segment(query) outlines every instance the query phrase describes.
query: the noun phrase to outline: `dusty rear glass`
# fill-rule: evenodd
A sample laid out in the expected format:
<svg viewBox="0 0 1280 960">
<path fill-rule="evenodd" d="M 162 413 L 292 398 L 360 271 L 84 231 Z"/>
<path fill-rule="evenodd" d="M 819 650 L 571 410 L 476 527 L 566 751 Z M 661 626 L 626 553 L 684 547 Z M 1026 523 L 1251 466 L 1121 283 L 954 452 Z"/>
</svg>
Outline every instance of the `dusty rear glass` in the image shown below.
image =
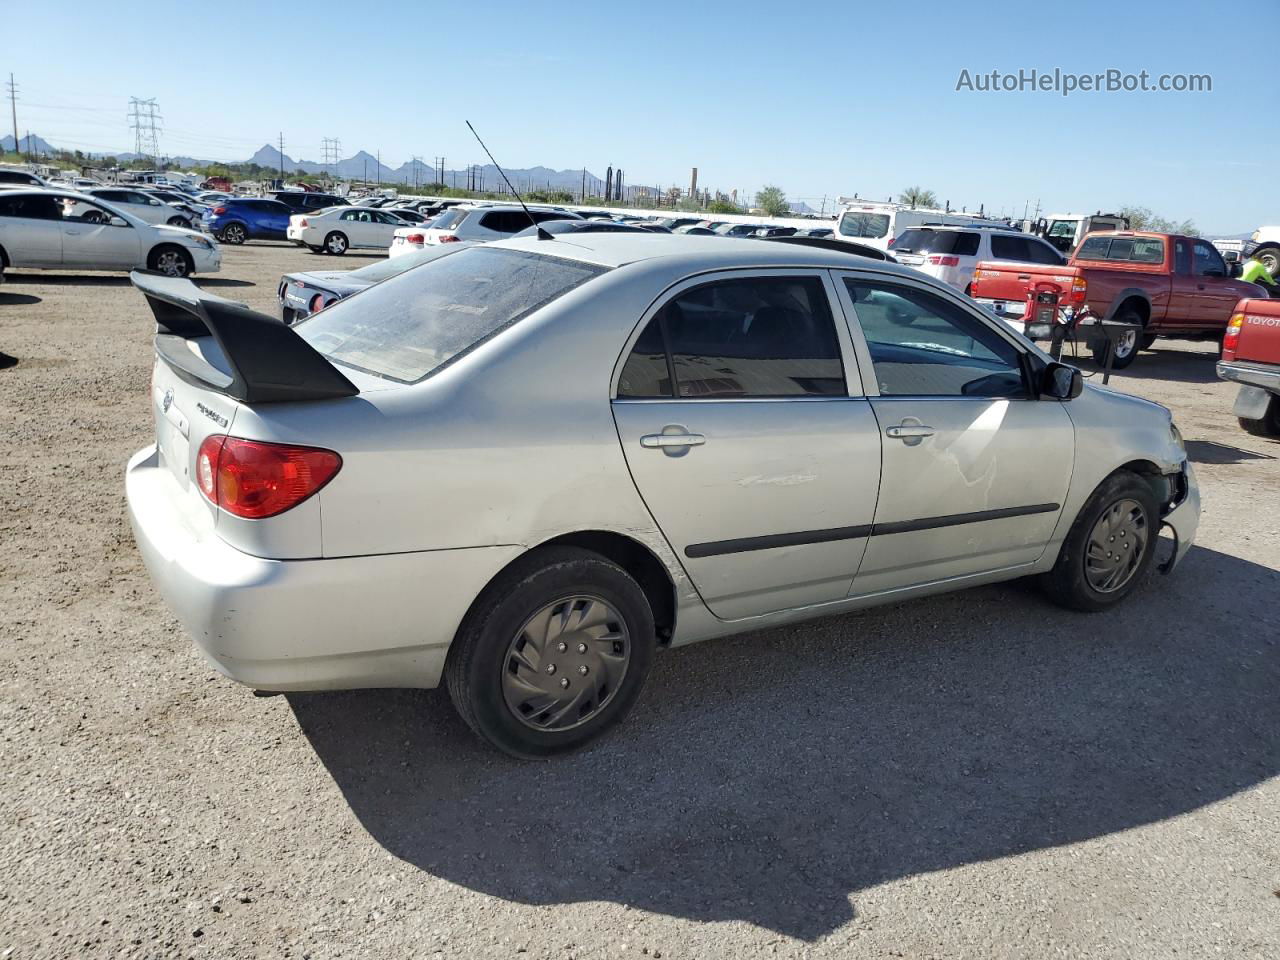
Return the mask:
<svg viewBox="0 0 1280 960">
<path fill-rule="evenodd" d="M 341 301 L 294 327 L 301 337 L 331 360 L 400 383 L 418 382 L 536 310 L 607 270 L 602 267 L 523 251 L 471 248 L 424 264 L 363 291 L 360 296 Z"/>
</svg>

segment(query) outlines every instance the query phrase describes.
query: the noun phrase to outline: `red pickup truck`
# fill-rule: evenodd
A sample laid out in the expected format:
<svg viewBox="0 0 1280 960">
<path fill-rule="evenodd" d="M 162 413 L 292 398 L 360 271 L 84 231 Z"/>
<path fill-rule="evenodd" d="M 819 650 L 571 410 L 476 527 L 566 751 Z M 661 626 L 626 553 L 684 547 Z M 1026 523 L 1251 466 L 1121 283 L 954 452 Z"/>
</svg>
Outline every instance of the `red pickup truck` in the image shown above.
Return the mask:
<svg viewBox="0 0 1280 960">
<path fill-rule="evenodd" d="M 1245 299 L 1238 303 L 1230 319 L 1224 339 L 1222 357 L 1216 366 L 1219 378 L 1241 384 L 1233 410 L 1244 429 L 1256 435 L 1280 437 L 1280 300 Z"/>
<path fill-rule="evenodd" d="M 1050 313 L 1070 306 L 1077 319 L 1084 307 L 1095 319 L 1139 325 L 1141 333 L 1130 331 L 1116 342 L 1113 364 L 1116 369 L 1126 367 L 1159 336 L 1218 340 L 1223 334 L 1237 302 L 1242 298 L 1267 296 L 1265 289 L 1238 279 L 1239 265 L 1228 266 L 1212 243 L 1195 237 L 1148 232 L 1108 231 L 1087 234 L 1065 267 L 983 261 L 976 266 L 970 295 L 1032 339 L 1047 339 L 1050 333 L 1041 304 L 1057 302 Z M 1102 361 L 1106 343 L 1094 326 L 1088 342 L 1096 360 Z"/>
</svg>

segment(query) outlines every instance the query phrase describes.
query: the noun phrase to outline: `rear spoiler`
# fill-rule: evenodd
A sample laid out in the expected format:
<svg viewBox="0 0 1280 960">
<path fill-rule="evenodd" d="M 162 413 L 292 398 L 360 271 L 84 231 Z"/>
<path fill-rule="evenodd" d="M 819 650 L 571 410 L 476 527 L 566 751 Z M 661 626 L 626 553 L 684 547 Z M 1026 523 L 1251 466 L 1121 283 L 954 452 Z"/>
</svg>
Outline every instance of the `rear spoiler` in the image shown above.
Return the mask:
<svg viewBox="0 0 1280 960">
<path fill-rule="evenodd" d="M 288 325 L 234 301 L 206 293 L 189 280 L 134 270 L 129 277 L 136 288 L 144 294 L 157 322 L 156 351 L 182 378 L 199 383 L 247 404 L 330 399 L 356 395 L 360 390 Z M 210 364 L 188 346 L 187 339 L 212 336 L 231 369 L 230 375 Z"/>
</svg>

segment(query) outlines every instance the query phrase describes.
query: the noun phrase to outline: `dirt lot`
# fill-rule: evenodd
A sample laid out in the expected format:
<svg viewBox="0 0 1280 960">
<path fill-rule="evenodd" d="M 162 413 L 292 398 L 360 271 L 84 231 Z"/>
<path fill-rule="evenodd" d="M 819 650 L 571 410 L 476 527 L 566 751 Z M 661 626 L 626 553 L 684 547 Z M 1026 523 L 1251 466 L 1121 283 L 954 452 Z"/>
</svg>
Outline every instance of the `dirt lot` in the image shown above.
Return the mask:
<svg viewBox="0 0 1280 960">
<path fill-rule="evenodd" d="M 0 957 L 672 957 L 1279 957 L 1280 942 L 1280 445 L 1243 434 L 1229 413 L 1234 389 L 1216 381 L 1209 347 L 1170 343 L 1142 356 L 1118 386 L 1172 406 L 1198 468 L 1206 504 L 1200 539 L 1183 566 L 1111 614 L 1082 617 L 1051 608 L 1026 584 L 995 587 L 679 650 L 661 656 L 635 718 L 596 750 L 555 762 L 523 765 L 497 756 L 469 737 L 441 692 L 371 692 L 258 699 L 206 667 L 149 585 L 123 514 L 122 465 L 151 435 L 148 389 L 151 327 L 145 305 L 123 278 L 27 273 L 0 287 L 0 348 L 22 362 L 0 373 L 0 626 L 3 792 L 0 796 Z M 205 284 L 268 311 L 281 272 L 338 264 L 280 244 L 226 249 L 224 271 Z"/>
</svg>

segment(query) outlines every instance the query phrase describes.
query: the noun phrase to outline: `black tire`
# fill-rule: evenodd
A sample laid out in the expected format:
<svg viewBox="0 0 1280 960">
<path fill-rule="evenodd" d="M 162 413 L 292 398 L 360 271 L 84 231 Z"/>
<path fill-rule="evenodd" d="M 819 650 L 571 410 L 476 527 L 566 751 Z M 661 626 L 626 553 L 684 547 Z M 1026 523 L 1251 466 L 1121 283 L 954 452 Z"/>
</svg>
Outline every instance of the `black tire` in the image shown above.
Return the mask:
<svg viewBox="0 0 1280 960">
<path fill-rule="evenodd" d="M 604 735 L 627 716 L 642 690 L 657 643 L 653 615 L 642 589 L 625 570 L 598 554 L 574 547 L 551 547 L 530 552 L 497 577 L 476 600 L 454 639 L 445 668 L 445 681 L 451 698 L 463 720 L 479 736 L 512 756 L 523 758 L 545 757 L 574 750 Z M 628 656 L 622 678 L 594 713 L 576 726 L 560 730 L 537 729 L 518 717 L 504 695 L 504 672 L 511 670 L 512 644 L 537 612 L 562 599 L 586 595 L 600 599 L 617 613 L 626 632 Z"/>
<path fill-rule="evenodd" d="M 1266 412 L 1261 419 L 1238 418 L 1239 424 L 1244 430 L 1252 435 L 1271 438 L 1280 437 L 1280 397 L 1271 394 Z"/>
<path fill-rule="evenodd" d="M 1117 370 L 1125 369 L 1133 363 L 1140 351 L 1142 338 L 1148 334 L 1139 334 L 1128 350 L 1122 350 L 1120 344 L 1116 344 L 1115 354 L 1112 359 L 1112 369 Z M 1116 322 L 1143 325 L 1142 316 L 1133 308 L 1124 308 L 1113 317 Z M 1091 344 L 1091 350 L 1094 360 L 1099 366 L 1103 365 L 1108 343 L 1102 339 Z"/>
<path fill-rule="evenodd" d="M 349 241 L 345 234 L 335 231 L 327 235 L 324 242 L 323 249 L 328 253 L 332 255 L 344 255 L 347 251 L 349 247 Z"/>
<path fill-rule="evenodd" d="M 151 250 L 147 261 L 148 269 L 159 272 L 171 277 L 188 277 L 194 273 L 194 263 L 190 254 L 180 247 L 170 244 L 163 244 Z"/>
<path fill-rule="evenodd" d="M 1139 340 L 1139 349 L 1144 350 L 1149 350 L 1156 341 L 1157 337 L 1155 334 L 1143 334 Z"/>
<path fill-rule="evenodd" d="M 309 250 L 314 254 L 318 254 L 322 253 L 324 248 L 322 246 L 312 245 L 306 245 Z"/>
<path fill-rule="evenodd" d="M 242 245 L 247 239 L 247 230 L 242 224 L 236 223 L 232 223 L 222 228 L 217 238 L 222 242 L 234 245 Z"/>
<path fill-rule="evenodd" d="M 1140 476 L 1122 469 L 1108 477 L 1089 498 L 1075 520 L 1061 549 L 1054 567 L 1040 577 L 1041 586 L 1054 602 L 1070 609 L 1088 612 L 1098 612 L 1110 609 L 1139 587 L 1149 573 L 1155 557 L 1160 523 L 1157 503 L 1151 487 Z M 1143 553 L 1136 567 L 1124 582 L 1112 591 L 1101 591 L 1092 584 L 1086 570 L 1087 551 L 1091 536 L 1106 511 L 1124 501 L 1136 503 L 1144 514 L 1146 540 Z"/>
<path fill-rule="evenodd" d="M 1273 278 L 1280 279 L 1280 247 L 1270 246 L 1255 251 L 1252 255 L 1253 259 L 1257 259 L 1267 270 Z"/>
<path fill-rule="evenodd" d="M 190 221 L 184 217 L 178 216 L 174 216 L 167 219 L 167 224 L 171 226 L 190 228 Z"/>
</svg>

